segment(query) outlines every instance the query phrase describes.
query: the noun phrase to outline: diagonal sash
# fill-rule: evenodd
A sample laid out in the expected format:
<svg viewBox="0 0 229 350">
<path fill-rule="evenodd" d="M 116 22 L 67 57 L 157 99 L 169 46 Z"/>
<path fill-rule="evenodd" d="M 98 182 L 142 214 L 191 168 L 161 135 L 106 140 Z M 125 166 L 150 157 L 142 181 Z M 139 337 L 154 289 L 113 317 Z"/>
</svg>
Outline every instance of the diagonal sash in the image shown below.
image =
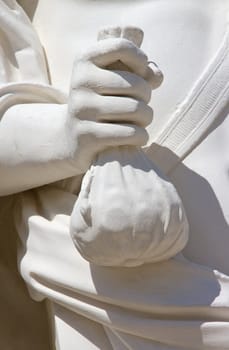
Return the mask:
<svg viewBox="0 0 229 350">
<path fill-rule="evenodd" d="M 177 108 L 161 132 L 156 138 L 151 146 L 147 149 L 147 153 L 158 165 L 162 167 L 167 174 L 195 148 L 203 139 L 207 134 L 211 127 L 227 107 L 229 99 L 229 29 L 227 28 L 225 35 L 219 48 L 200 78 L 195 84 L 190 92 L 183 102 Z M 166 156 L 166 152 L 162 151 L 166 148 L 173 152 L 176 156 L 174 157 Z"/>
</svg>

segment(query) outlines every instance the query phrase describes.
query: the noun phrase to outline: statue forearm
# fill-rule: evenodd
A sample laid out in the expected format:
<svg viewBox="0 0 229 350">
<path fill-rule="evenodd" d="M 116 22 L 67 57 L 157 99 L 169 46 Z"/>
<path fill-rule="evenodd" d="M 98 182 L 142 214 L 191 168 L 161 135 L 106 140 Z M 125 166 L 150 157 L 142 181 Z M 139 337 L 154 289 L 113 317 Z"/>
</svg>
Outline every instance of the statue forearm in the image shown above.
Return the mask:
<svg viewBox="0 0 229 350">
<path fill-rule="evenodd" d="M 69 177 L 77 174 L 77 169 L 76 164 L 70 161 L 71 155 L 71 149 L 68 144 L 67 136 L 65 132 L 66 116 L 66 105 L 50 104 L 23 104 L 11 107 L 4 115 L 0 123 L 0 172 L 1 176 L 0 189 L 0 195 L 6 195 L 12 193 L 18 192 Z"/>
</svg>

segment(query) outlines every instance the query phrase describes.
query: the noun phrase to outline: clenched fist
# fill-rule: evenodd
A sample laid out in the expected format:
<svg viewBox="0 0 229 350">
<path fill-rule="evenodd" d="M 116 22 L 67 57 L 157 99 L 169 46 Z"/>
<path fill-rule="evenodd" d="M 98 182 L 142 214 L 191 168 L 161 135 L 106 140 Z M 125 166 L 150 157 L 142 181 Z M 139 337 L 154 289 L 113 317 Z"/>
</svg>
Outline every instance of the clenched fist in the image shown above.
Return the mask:
<svg viewBox="0 0 229 350">
<path fill-rule="evenodd" d="M 141 146 L 146 143 L 148 136 L 145 128 L 152 120 L 152 111 L 148 104 L 151 94 L 151 89 L 157 87 L 163 78 L 157 67 L 149 68 L 147 56 L 129 40 L 118 38 L 110 38 L 98 42 L 77 58 L 74 64 L 70 90 L 67 104 L 45 103 L 36 100 L 26 103 L 11 105 L 1 118 L 0 129 L 0 168 L 1 176 L 0 194 L 5 195 L 21 191 L 73 176 L 82 174 L 86 172 L 97 153 L 111 146 L 131 145 Z"/>
<path fill-rule="evenodd" d="M 98 42 L 76 59 L 73 69 L 72 76 L 68 107 L 68 121 L 67 128 L 71 137 L 73 156 L 77 162 L 77 168 L 84 172 L 87 170 L 95 154 L 111 146 L 131 145 L 136 146 L 143 146 L 147 141 L 148 137 L 145 127 L 151 123 L 153 115 L 152 109 L 148 105 L 151 95 L 152 88 L 158 86 L 162 79 L 162 75 L 157 68 L 153 69 L 149 68 L 147 56 L 129 40 L 118 38 L 110 38 Z M 118 68 L 117 62 L 122 64 L 127 70 L 111 69 L 116 65 Z"/>
</svg>

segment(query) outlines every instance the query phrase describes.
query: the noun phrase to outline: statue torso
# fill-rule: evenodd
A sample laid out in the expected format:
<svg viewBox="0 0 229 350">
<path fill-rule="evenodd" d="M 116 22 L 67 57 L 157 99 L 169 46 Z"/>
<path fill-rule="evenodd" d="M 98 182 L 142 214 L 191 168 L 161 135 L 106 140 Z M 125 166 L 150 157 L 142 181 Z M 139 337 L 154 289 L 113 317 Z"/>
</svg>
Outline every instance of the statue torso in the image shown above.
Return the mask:
<svg viewBox="0 0 229 350">
<path fill-rule="evenodd" d="M 227 16 L 229 5 L 228 0 L 195 1 L 191 0 L 183 1 L 175 0 L 147 1 L 97 1 L 53 0 L 48 2 L 44 0 L 39 0 L 33 20 L 34 26 L 45 49 L 50 70 L 52 84 L 56 87 L 68 91 L 73 61 L 83 48 L 91 45 L 96 41 L 98 29 L 107 25 L 128 24 L 140 26 L 144 31 L 145 36 L 142 48 L 147 52 L 149 59 L 157 62 L 164 73 L 165 79 L 163 85 L 153 94 L 151 103 L 155 113 L 154 120 L 150 132 L 152 138 L 161 129 L 176 107 L 178 103 L 182 102 L 217 50 L 222 40 L 227 27 Z M 229 244 L 228 225 L 228 217 L 229 203 L 225 192 L 228 187 L 228 158 L 226 150 L 228 149 L 228 120 L 219 125 L 185 161 L 185 166 L 180 166 L 172 173 L 172 178 L 180 193 L 188 212 L 189 220 L 191 224 L 191 236 L 187 251 L 188 256 L 198 262 L 215 267 L 229 274 L 229 267 L 225 258 L 220 251 Z M 205 246 L 208 251 L 203 254 Z"/>
</svg>

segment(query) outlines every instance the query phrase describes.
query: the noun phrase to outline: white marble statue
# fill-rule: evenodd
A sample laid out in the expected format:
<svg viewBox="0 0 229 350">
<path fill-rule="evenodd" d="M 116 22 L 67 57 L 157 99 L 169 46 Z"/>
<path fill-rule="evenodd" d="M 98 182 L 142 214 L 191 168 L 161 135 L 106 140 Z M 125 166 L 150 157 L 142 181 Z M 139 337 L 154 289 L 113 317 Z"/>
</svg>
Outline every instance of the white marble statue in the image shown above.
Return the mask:
<svg viewBox="0 0 229 350">
<path fill-rule="evenodd" d="M 119 350 L 229 350 L 229 264 L 228 260 L 229 234 L 228 226 L 229 214 L 228 190 L 229 148 L 228 128 L 229 64 L 228 0 L 124 0 L 116 1 L 94 0 L 0 0 L 0 195 L 1 258 L 0 262 L 1 282 L 0 348 L 6 350 L 48 349 Z M 155 197 L 157 205 L 152 208 L 152 218 L 160 213 L 164 224 L 156 228 L 160 231 L 166 227 L 174 227 L 185 214 L 173 216 L 176 201 L 169 201 L 160 186 L 162 178 L 175 186 L 183 203 L 189 224 L 189 241 L 181 254 L 179 248 L 160 262 L 140 263 L 135 253 L 135 267 L 100 266 L 84 259 L 76 248 L 70 234 L 71 213 L 78 197 L 83 177 L 98 154 L 104 155 L 98 166 L 107 162 L 106 151 L 121 147 L 143 147 L 149 159 L 161 169 Z M 106 25 L 125 27 L 129 25 L 142 28 L 145 34 L 141 49 L 126 39 L 113 37 L 97 42 L 97 31 Z M 97 170 L 92 205 L 104 204 L 101 193 L 105 193 L 117 173 L 117 166 L 112 174 L 100 182 Z M 158 70 L 150 60 L 157 62 L 164 74 L 164 83 L 150 94 L 152 85 L 157 86 Z M 142 186 L 138 184 L 129 199 L 134 203 L 141 189 L 148 197 L 147 178 Z M 133 70 L 114 72 L 118 60 Z M 125 214 L 130 212 L 121 199 L 115 208 L 123 207 Z M 18 268 L 27 286 L 28 292 L 17 272 L 16 255 L 18 260 Z M 127 177 L 119 176 L 123 181 L 137 176 L 129 173 Z M 119 224 L 111 222 L 111 227 L 122 226 L 125 218 Z M 73 223 L 78 231 L 77 215 Z M 95 217 L 104 215 L 95 210 Z M 146 72 L 151 74 L 150 84 Z M 84 191 L 88 183 L 84 180 Z M 154 111 L 153 121 L 151 107 Z"/>
</svg>

